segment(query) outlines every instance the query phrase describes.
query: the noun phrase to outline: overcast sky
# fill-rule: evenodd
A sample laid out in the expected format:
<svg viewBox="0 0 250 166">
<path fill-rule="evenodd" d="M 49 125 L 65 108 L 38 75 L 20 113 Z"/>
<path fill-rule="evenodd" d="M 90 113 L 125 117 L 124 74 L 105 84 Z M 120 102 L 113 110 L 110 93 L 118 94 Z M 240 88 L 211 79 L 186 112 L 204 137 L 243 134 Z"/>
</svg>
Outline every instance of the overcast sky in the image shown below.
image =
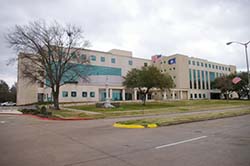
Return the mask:
<svg viewBox="0 0 250 166">
<path fill-rule="evenodd" d="M 225 43 L 232 41 L 246 42 L 250 40 L 250 0 L 156 0 L 35 0 L 9 0 L 7 1 L 1 1 L 0 12 L 0 79 L 5 80 L 10 86 L 16 81 L 17 73 L 16 65 L 6 66 L 8 59 L 17 55 L 14 51 L 9 48 L 3 37 L 7 30 L 17 24 L 23 25 L 35 20 L 42 19 L 50 21 L 56 20 L 63 24 L 71 23 L 82 27 L 86 39 L 90 41 L 93 49 L 104 51 L 108 51 L 114 48 L 132 51 L 134 57 L 149 58 L 155 54 L 169 55 L 179 53 L 187 55 L 206 59 L 220 63 L 233 64 L 237 66 L 238 71 L 246 70 L 246 62 L 243 46 L 235 44 L 228 46 Z"/>
</svg>

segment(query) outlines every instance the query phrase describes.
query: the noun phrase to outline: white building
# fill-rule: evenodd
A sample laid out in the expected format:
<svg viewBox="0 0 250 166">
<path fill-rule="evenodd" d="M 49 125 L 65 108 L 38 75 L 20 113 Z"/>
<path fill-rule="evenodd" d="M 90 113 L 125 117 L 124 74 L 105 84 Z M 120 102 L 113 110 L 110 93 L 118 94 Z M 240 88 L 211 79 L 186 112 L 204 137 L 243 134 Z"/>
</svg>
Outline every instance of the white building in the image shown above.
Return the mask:
<svg viewBox="0 0 250 166">
<path fill-rule="evenodd" d="M 74 81 L 65 83 L 60 89 L 59 102 L 91 102 L 104 101 L 107 97 L 114 101 L 125 100 L 138 100 L 140 97 L 136 89 L 126 89 L 122 84 L 124 75 L 126 77 L 127 72 L 133 68 L 139 68 L 153 64 L 162 72 L 168 72 L 172 77 L 176 87 L 167 92 L 163 92 L 156 90 L 151 91 L 147 98 L 150 99 L 162 100 L 167 99 L 205 99 L 216 98 L 220 91 L 218 90 L 211 89 L 211 81 L 218 77 L 237 71 L 235 66 L 216 63 L 201 59 L 178 54 L 167 56 L 163 56 L 155 63 L 148 59 L 136 58 L 132 56 L 132 52 L 128 51 L 113 49 L 107 52 L 84 49 L 81 49 L 75 57 L 72 63 L 78 63 L 80 68 L 85 68 L 87 65 L 80 62 L 89 57 L 90 63 L 87 70 L 88 81 L 78 78 Z M 35 103 L 39 101 L 52 101 L 51 89 L 43 84 L 35 83 L 30 84 L 28 78 L 23 78 L 22 71 L 25 65 L 31 65 L 22 59 L 23 54 L 21 53 L 18 58 L 18 71 L 17 94 L 17 104 L 20 105 Z"/>
</svg>

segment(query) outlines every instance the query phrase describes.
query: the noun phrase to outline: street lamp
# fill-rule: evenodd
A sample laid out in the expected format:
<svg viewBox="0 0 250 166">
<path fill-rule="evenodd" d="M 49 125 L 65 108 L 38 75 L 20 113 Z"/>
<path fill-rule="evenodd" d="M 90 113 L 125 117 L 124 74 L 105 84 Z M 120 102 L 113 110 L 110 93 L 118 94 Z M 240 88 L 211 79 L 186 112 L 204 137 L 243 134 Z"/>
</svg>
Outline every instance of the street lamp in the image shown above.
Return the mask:
<svg viewBox="0 0 250 166">
<path fill-rule="evenodd" d="M 250 82 L 249 69 L 248 54 L 247 50 L 247 46 L 250 42 L 250 41 L 249 41 L 245 43 L 243 43 L 235 41 L 232 41 L 225 44 L 229 45 L 233 43 L 239 44 L 244 46 L 245 48 L 246 59 L 247 67 L 248 82 L 248 99 L 250 99 Z"/>
</svg>

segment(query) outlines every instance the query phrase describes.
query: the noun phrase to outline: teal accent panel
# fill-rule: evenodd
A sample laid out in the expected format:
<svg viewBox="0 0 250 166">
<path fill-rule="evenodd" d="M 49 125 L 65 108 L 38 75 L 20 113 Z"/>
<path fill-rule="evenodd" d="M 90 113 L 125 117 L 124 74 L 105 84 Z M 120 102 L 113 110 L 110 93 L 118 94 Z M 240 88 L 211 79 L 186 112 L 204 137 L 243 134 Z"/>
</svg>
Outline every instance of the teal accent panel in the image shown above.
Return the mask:
<svg viewBox="0 0 250 166">
<path fill-rule="evenodd" d="M 106 99 L 106 92 L 104 91 L 100 91 L 100 99 L 101 101 L 105 101 Z"/>
<path fill-rule="evenodd" d="M 117 101 L 118 100 L 122 100 L 121 91 L 119 90 L 113 90 L 112 93 L 112 100 Z"/>
<path fill-rule="evenodd" d="M 121 68 L 111 67 L 102 66 L 90 65 L 81 64 L 77 64 L 65 73 L 64 74 L 62 78 L 61 82 L 76 83 L 77 83 L 79 79 L 79 75 L 84 76 L 93 76 L 102 75 L 121 76 L 122 73 Z M 47 79 L 46 78 L 46 83 L 49 84 L 49 80 Z"/>
<path fill-rule="evenodd" d="M 110 75 L 117 76 L 121 76 L 121 68 L 108 67 L 102 66 L 96 66 L 92 65 L 87 67 L 89 68 L 87 70 L 86 68 L 88 75 Z"/>
<path fill-rule="evenodd" d="M 202 81 L 205 81 L 204 72 L 203 70 L 202 73 Z"/>
<path fill-rule="evenodd" d="M 211 82 L 215 80 L 215 72 L 209 72 L 210 79 L 210 83 Z"/>
</svg>

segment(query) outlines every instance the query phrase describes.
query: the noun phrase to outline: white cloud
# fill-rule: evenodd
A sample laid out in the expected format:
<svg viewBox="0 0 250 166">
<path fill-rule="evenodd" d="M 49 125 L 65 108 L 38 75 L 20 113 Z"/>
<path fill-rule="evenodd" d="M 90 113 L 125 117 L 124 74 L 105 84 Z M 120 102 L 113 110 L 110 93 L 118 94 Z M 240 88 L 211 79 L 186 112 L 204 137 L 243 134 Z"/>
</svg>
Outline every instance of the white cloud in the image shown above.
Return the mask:
<svg viewBox="0 0 250 166">
<path fill-rule="evenodd" d="M 40 18 L 48 20 L 57 20 L 62 23 L 73 23 L 80 26 L 84 29 L 86 38 L 92 42 L 92 49 L 98 49 L 107 51 L 113 48 L 126 49 L 134 52 L 134 56 L 148 58 L 152 55 L 160 53 L 166 55 L 180 53 L 222 63 L 231 64 L 235 64 L 241 70 L 246 70 L 244 48 L 239 45 L 234 45 L 226 46 L 225 43 L 232 40 L 245 42 L 250 40 L 250 34 L 249 30 L 250 24 L 249 20 L 250 10 L 250 0 L 212 0 L 208 1 L 192 0 L 177 0 L 173 1 L 167 0 L 107 0 L 103 1 L 99 0 L 74 0 L 70 1 L 64 0 L 57 1 L 41 0 L 36 2 L 29 0 L 19 1 L 17 0 L 3 1 L 0 8 L 0 42 L 5 43 L 3 36 L 7 28 L 19 24 L 24 24 Z M 4 44 L 0 44 L 1 62 L 0 79 L 8 73 L 9 77 L 16 78 L 16 74 L 15 67 L 5 67 L 3 62 L 10 57 L 16 55 Z"/>
</svg>

